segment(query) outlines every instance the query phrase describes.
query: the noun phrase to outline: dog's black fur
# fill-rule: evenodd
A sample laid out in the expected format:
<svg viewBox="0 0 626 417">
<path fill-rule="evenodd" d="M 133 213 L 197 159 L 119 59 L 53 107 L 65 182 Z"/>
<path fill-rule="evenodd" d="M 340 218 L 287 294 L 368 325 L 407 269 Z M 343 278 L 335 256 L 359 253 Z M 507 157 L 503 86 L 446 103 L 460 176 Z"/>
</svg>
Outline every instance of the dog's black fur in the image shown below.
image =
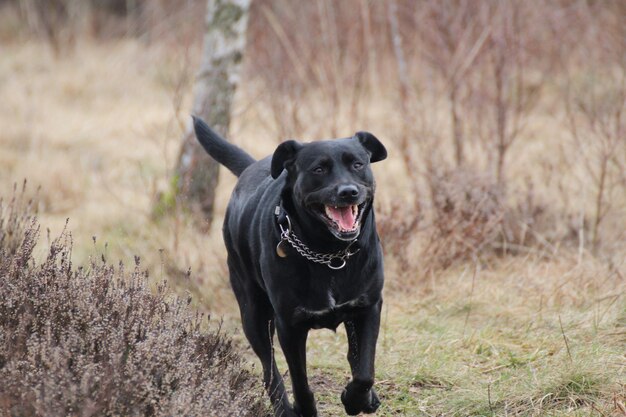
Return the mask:
<svg viewBox="0 0 626 417">
<path fill-rule="evenodd" d="M 350 138 L 304 144 L 294 141 L 287 141 L 278 146 L 272 157 L 256 161 L 244 151 L 223 139 L 198 118 L 193 118 L 196 137 L 209 154 L 239 177 L 228 206 L 223 227 L 224 240 L 227 248 L 231 284 L 239 304 L 244 331 L 253 349 L 262 362 L 264 382 L 277 416 L 317 416 L 315 401 L 307 381 L 306 358 L 306 343 L 308 331 L 313 328 L 335 329 L 344 322 L 349 340 L 348 358 L 352 371 L 352 378 L 340 397 L 349 415 L 374 412 L 380 404 L 373 386 L 375 350 L 379 329 L 383 282 L 383 261 L 381 248 L 375 225 L 373 202 L 375 183 L 369 163 L 386 159 L 386 149 L 371 133 L 359 132 Z M 282 244 L 287 256 L 279 257 L 276 248 L 281 239 L 281 231 L 275 213 L 276 206 L 281 206 L 291 220 L 294 234 L 311 250 L 318 253 L 333 253 L 343 250 L 356 238 L 349 251 L 359 251 L 348 259 L 344 268 L 333 271 L 326 265 L 308 261 L 286 242 Z M 294 405 L 290 405 L 281 376 L 274 361 L 272 340 L 275 330 L 288 364 L 293 387 Z M 358 208 L 358 219 L 350 229 L 340 227 L 324 214 L 324 206 Z"/>
</svg>

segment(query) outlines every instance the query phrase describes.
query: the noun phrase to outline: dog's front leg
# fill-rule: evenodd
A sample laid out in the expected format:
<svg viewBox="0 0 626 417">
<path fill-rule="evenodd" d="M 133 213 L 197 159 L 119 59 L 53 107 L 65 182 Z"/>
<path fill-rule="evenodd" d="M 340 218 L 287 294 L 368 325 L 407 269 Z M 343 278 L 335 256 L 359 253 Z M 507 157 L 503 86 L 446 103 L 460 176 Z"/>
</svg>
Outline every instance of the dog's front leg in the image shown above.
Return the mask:
<svg viewBox="0 0 626 417">
<path fill-rule="evenodd" d="M 380 404 L 378 397 L 373 387 L 374 381 L 374 372 L 375 352 L 379 329 L 382 299 L 363 314 L 345 323 L 349 343 L 348 358 L 352 372 L 352 379 L 347 385 L 340 398 L 348 415 L 356 415 L 361 412 L 372 413 L 376 411 Z"/>
<path fill-rule="evenodd" d="M 306 365 L 306 344 L 308 333 L 308 329 L 289 325 L 281 321 L 277 321 L 277 327 L 278 337 L 290 371 L 294 398 L 294 411 L 303 417 L 316 417 L 317 413 L 314 396 L 308 384 Z"/>
</svg>

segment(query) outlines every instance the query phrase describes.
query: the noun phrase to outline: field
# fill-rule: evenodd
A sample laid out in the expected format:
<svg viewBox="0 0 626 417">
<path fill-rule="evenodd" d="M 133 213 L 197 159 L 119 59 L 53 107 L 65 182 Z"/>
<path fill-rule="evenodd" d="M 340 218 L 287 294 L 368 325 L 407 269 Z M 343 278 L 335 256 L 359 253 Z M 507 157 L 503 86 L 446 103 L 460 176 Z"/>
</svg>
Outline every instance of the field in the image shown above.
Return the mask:
<svg viewBox="0 0 626 417">
<path fill-rule="evenodd" d="M 437 204 L 428 198 L 436 182 L 425 162 L 427 152 L 438 149 L 445 161 L 453 152 L 444 136 L 407 148 L 398 101 L 385 91 L 369 91 L 362 97 L 356 117 L 349 105 L 341 105 L 331 126 L 319 122 L 327 116 L 324 94 L 303 97 L 310 111 L 299 115 L 301 127 L 293 131 L 305 140 L 370 130 L 388 146 L 389 159 L 373 167 L 377 178 L 377 202 L 387 260 L 385 302 L 377 356 L 377 389 L 383 402 L 377 416 L 545 415 L 550 416 L 626 415 L 626 177 L 616 177 L 601 224 L 594 232 L 596 185 L 567 126 L 565 111 L 553 100 L 544 100 L 527 120 L 526 136 L 512 144 L 506 168 L 509 190 L 506 207 L 529 207 L 528 211 L 510 210 L 501 217 L 532 214 L 533 225 L 525 238 L 519 238 L 519 228 L 511 228 L 514 238 L 507 242 L 489 237 L 490 250 L 470 253 L 445 251 L 451 243 L 437 231 Z M 215 222 L 207 233 L 201 232 L 182 210 L 163 214 L 154 208 L 167 189 L 191 105 L 193 70 L 199 64 L 199 43 L 190 42 L 186 49 L 129 38 L 107 41 L 79 38 L 72 50 L 56 55 L 44 41 L 29 37 L 14 39 L 1 45 L 0 79 L 0 196 L 6 197 L 26 178 L 28 194 L 36 200 L 43 240 L 56 237 L 65 227 L 72 233 L 74 264 L 82 264 L 97 256 L 131 265 L 136 254 L 154 283 L 164 279 L 179 292 L 192 295 L 194 307 L 223 319 L 225 328 L 240 345 L 254 370 L 259 367 L 240 330 L 236 304 L 229 288 L 220 224 L 235 178 L 224 170 L 220 174 Z M 349 376 L 343 328 L 336 332 L 316 331 L 309 338 L 308 353 L 310 376 L 322 415 L 343 415 L 339 395 Z M 270 154 L 283 136 L 276 110 L 267 108 L 259 83 L 243 81 L 236 97 L 229 138 L 258 158 Z M 447 114 L 442 104 L 422 102 L 413 109 L 438 120 Z M 472 243 L 494 233 L 485 220 L 470 237 Z M 466 148 L 468 159 L 482 162 L 481 144 Z M 556 85 L 546 87 L 548 97 L 556 96 Z M 292 104 L 293 97 L 274 92 L 280 99 Z M 479 178 L 470 187 L 489 187 Z M 626 156 L 626 143 L 614 151 Z M 287 370 L 281 357 L 279 369 Z"/>
</svg>

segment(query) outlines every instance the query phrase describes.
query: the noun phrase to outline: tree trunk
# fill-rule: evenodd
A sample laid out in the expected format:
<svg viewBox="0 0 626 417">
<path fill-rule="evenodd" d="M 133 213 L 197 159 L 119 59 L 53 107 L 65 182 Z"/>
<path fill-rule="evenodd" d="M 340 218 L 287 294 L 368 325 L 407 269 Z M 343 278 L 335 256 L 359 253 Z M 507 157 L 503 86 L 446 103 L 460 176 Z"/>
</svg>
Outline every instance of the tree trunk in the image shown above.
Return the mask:
<svg viewBox="0 0 626 417">
<path fill-rule="evenodd" d="M 196 78 L 192 114 L 201 117 L 221 135 L 227 136 L 230 120 L 231 106 L 238 80 L 245 43 L 245 38 L 250 0 L 208 0 L 202 62 Z M 190 121 L 185 134 L 176 169 L 177 203 L 188 209 L 204 231 L 209 228 L 212 220 L 216 187 L 218 182 L 218 164 L 201 147 L 196 139 Z"/>
</svg>

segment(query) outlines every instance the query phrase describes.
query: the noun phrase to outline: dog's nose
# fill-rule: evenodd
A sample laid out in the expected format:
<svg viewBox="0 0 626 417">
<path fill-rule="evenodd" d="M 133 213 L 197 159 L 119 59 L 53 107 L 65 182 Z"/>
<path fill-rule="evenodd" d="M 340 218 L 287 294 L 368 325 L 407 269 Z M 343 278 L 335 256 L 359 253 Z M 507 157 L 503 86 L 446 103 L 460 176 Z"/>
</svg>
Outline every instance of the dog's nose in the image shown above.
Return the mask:
<svg viewBox="0 0 626 417">
<path fill-rule="evenodd" d="M 350 184 L 348 185 L 340 185 L 338 188 L 338 196 L 341 198 L 353 198 L 358 196 L 359 195 L 359 191 L 357 187 L 354 185 Z"/>
</svg>

